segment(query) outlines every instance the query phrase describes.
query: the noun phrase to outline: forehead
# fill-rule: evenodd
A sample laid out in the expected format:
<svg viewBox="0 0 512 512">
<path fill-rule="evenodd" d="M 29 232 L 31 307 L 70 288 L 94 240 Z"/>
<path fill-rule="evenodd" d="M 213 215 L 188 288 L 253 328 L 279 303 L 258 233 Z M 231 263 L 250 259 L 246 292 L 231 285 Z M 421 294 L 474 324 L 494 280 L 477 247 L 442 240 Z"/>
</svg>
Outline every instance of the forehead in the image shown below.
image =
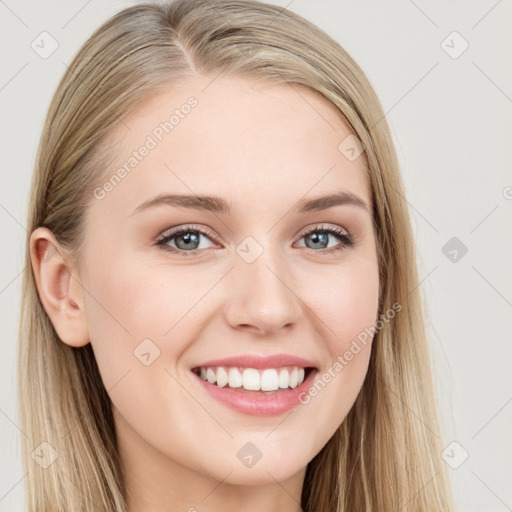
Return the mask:
<svg viewBox="0 0 512 512">
<path fill-rule="evenodd" d="M 370 205 L 370 194 L 363 156 L 350 161 L 338 147 L 352 132 L 348 123 L 337 109 L 316 92 L 296 84 L 271 84 L 240 77 L 199 77 L 178 82 L 141 103 L 119 122 L 107 138 L 107 145 L 112 154 L 112 162 L 105 171 L 99 185 L 107 190 L 105 198 L 96 205 L 103 210 L 110 209 L 113 215 L 128 216 L 142 202 L 162 193 L 196 194 L 226 197 L 239 213 L 251 205 L 278 211 L 302 198 L 343 190 L 354 193 Z"/>
</svg>

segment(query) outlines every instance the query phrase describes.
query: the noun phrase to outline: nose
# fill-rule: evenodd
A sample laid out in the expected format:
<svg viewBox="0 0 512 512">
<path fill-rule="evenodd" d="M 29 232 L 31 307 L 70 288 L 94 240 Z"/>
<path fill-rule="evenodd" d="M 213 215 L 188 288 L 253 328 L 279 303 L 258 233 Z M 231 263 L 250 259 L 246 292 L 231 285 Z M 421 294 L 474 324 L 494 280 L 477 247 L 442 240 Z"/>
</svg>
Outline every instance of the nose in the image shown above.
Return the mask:
<svg viewBox="0 0 512 512">
<path fill-rule="evenodd" d="M 290 271 L 285 270 L 283 261 L 279 265 L 276 258 L 267 257 L 269 251 L 265 251 L 254 262 L 248 263 L 242 260 L 238 261 L 235 268 L 230 277 L 231 281 L 227 285 L 230 291 L 227 295 L 231 298 L 226 307 L 226 319 L 229 325 L 235 329 L 253 331 L 262 335 L 277 333 L 284 327 L 290 329 L 297 324 L 302 311 L 301 302 L 294 287 L 293 279 Z"/>
</svg>

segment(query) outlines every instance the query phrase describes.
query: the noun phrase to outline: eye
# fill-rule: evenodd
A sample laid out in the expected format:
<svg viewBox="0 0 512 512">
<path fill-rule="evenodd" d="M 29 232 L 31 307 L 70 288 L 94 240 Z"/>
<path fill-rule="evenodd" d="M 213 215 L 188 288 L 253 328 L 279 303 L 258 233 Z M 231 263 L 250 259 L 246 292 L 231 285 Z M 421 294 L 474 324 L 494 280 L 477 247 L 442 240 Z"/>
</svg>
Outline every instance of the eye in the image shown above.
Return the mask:
<svg viewBox="0 0 512 512">
<path fill-rule="evenodd" d="M 157 240 L 156 245 L 161 246 L 164 250 L 184 256 L 196 255 L 205 247 L 200 247 L 201 243 L 201 236 L 209 240 L 215 237 L 213 231 L 207 228 L 200 228 L 192 225 L 182 227 L 165 234 Z M 320 224 L 302 234 L 301 239 L 305 239 L 309 246 L 305 246 L 315 252 L 329 253 L 338 252 L 346 248 L 354 247 L 355 243 L 350 234 L 339 227 L 326 227 Z M 329 237 L 337 239 L 339 243 L 333 247 L 329 247 Z"/>
<path fill-rule="evenodd" d="M 161 246 L 165 250 L 185 256 L 197 254 L 200 248 L 201 237 L 208 238 L 213 237 L 213 232 L 207 228 L 197 228 L 194 226 L 185 226 L 166 234 L 157 241 L 156 245 Z M 169 245 L 170 242 L 174 242 L 176 246 Z"/>
<path fill-rule="evenodd" d="M 311 245 L 306 247 L 314 250 L 319 249 L 329 249 L 320 252 L 329 253 L 338 252 L 346 248 L 354 247 L 355 243 L 351 235 L 340 227 L 328 227 L 321 225 L 313 228 L 305 232 L 300 238 L 304 240 Z M 340 244 L 329 247 L 329 237 L 337 239 Z"/>
</svg>

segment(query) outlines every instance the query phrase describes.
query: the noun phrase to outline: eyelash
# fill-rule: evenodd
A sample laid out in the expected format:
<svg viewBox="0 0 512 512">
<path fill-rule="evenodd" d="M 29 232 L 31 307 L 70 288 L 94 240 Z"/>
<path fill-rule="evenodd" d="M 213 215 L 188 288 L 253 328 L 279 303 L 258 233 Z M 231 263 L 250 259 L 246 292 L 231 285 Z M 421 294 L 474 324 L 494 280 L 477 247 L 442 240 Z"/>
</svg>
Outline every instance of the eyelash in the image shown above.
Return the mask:
<svg viewBox="0 0 512 512">
<path fill-rule="evenodd" d="M 175 230 L 169 233 L 164 235 L 157 240 L 156 245 L 162 247 L 162 249 L 185 257 L 194 256 L 205 249 L 197 249 L 192 251 L 188 251 L 174 248 L 166 244 L 172 239 L 181 235 L 193 232 L 198 233 L 211 239 L 215 237 L 213 231 L 208 228 L 201 228 L 190 225 Z M 355 243 L 351 235 L 345 232 L 340 227 L 325 227 L 322 225 L 317 225 L 301 235 L 300 240 L 311 233 L 320 232 L 335 236 L 341 242 L 340 246 L 334 248 L 317 250 L 308 248 L 310 251 L 330 254 L 339 252 L 348 248 L 354 247 Z"/>
</svg>

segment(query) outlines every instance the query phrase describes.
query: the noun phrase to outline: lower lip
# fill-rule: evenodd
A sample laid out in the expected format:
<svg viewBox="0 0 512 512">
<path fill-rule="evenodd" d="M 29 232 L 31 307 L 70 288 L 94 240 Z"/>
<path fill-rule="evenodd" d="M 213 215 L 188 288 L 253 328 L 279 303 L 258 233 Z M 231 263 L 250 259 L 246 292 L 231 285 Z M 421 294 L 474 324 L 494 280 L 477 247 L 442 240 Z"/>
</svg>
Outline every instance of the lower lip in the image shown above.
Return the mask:
<svg viewBox="0 0 512 512">
<path fill-rule="evenodd" d="M 273 416 L 285 413 L 300 403 L 300 397 L 305 395 L 314 381 L 317 370 L 313 369 L 309 373 L 308 377 L 297 387 L 266 394 L 246 393 L 233 388 L 225 387 L 221 387 L 204 380 L 192 371 L 193 374 L 208 393 L 214 398 L 220 402 L 237 411 L 246 414 L 256 416 Z"/>
</svg>

